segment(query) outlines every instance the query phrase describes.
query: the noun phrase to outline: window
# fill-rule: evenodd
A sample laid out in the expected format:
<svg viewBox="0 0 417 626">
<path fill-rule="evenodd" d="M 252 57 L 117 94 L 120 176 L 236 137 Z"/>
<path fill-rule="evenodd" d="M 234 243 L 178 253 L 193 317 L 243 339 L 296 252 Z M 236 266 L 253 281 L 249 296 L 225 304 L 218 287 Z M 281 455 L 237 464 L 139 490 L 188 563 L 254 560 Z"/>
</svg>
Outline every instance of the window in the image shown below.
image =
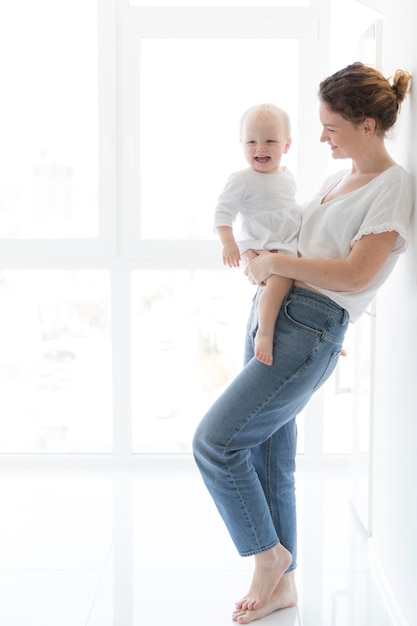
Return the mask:
<svg viewBox="0 0 417 626">
<path fill-rule="evenodd" d="M 196 423 L 207 406 L 241 367 L 244 331 L 253 289 L 238 272 L 222 268 L 220 249 L 212 230 L 212 211 L 228 173 L 245 165 L 238 141 L 238 121 L 245 109 L 259 101 L 277 101 L 292 117 L 294 141 L 286 163 L 299 178 L 301 198 L 316 187 L 321 158 L 311 160 L 309 148 L 319 135 L 315 94 L 325 56 L 326 37 L 318 37 L 323 10 L 301 2 L 288 9 L 280 6 L 168 7 L 137 6 L 121 0 L 40 0 L 34 4 L 26 0 L 0 9 L 0 44 L 3 59 L 16 57 L 16 65 L 1 64 L 0 75 L 4 89 L 0 155 L 0 293 L 2 316 L 0 370 L 1 452 L 62 453 L 86 452 L 128 455 L 134 452 L 187 452 Z M 9 38 L 10 33 L 21 32 L 21 39 Z"/>
<path fill-rule="evenodd" d="M 115 223 L 115 86 L 111 70 L 115 67 L 114 28 L 109 0 L 98 3 L 94 0 L 76 0 L 72 3 L 41 0 L 35 3 L 24 0 L 18 3 L 3 3 L 0 9 L 0 76 L 2 87 L 2 114 L 0 118 L 0 233 L 2 258 L 48 258 L 104 255 L 112 252 L 111 232 Z M 103 65 L 108 73 L 103 77 Z"/>
<path fill-rule="evenodd" d="M 126 53 L 125 78 L 121 85 L 124 96 L 123 121 L 127 165 L 124 181 L 126 222 L 123 243 L 130 256 L 135 259 L 132 275 L 132 413 L 133 447 L 135 452 L 189 452 L 192 435 L 201 416 L 241 367 L 244 331 L 253 292 L 239 273 L 223 269 L 220 260 L 220 249 L 213 233 L 213 211 L 217 198 L 230 172 L 246 166 L 239 142 L 239 120 L 244 111 L 257 102 L 273 101 L 289 111 L 292 119 L 294 140 L 286 164 L 295 172 L 304 170 L 303 183 L 308 186 L 312 172 L 310 159 L 307 167 L 297 148 L 298 133 L 312 134 L 314 123 L 304 127 L 300 120 L 299 101 L 314 101 L 314 89 L 305 97 L 311 77 L 305 70 L 302 60 L 319 49 L 316 17 L 289 19 L 282 13 L 256 9 L 256 21 L 252 12 L 209 10 L 187 12 L 176 7 L 173 12 L 139 8 L 125 13 L 122 31 Z"/>
<path fill-rule="evenodd" d="M 0 11 L 0 40 L 2 99 L 2 114 L 0 120 L 0 166 L 2 173 L 0 180 L 0 236 L 4 238 L 30 239 L 49 238 L 85 238 L 98 236 L 98 125 L 97 114 L 98 98 L 96 6 L 94 0 L 65 3 L 48 0 L 34 2 L 4 3 L 8 6 Z"/>
<path fill-rule="evenodd" d="M 132 284 L 133 434 L 134 452 L 189 452 L 191 440 L 198 421 L 243 365 L 243 343 L 248 313 L 255 289 L 244 278 L 240 272 L 204 270 L 139 270 L 132 273 Z"/>
<path fill-rule="evenodd" d="M 2 418 L 0 425 L 0 451 L 9 453 L 36 452 L 52 453 L 61 452 L 110 452 L 112 441 L 112 408 L 110 314 L 110 286 L 109 273 L 102 270 L 12 270 L 0 271 L 0 305 L 2 322 L 0 330 L 0 411 Z"/>
</svg>

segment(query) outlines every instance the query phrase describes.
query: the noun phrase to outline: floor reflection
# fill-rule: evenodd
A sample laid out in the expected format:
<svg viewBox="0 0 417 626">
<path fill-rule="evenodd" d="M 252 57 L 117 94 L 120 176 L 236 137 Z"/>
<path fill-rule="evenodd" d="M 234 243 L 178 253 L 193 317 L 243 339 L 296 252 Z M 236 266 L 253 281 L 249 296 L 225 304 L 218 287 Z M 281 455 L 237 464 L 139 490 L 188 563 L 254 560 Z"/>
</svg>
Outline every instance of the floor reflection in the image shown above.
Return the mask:
<svg viewBox="0 0 417 626">
<path fill-rule="evenodd" d="M 251 576 L 252 560 L 239 558 L 212 503 L 204 489 L 191 460 L 173 463 L 162 458 L 132 470 L 109 471 L 1 472 L 0 479 L 0 622 L 6 626 L 40 625 L 50 626 L 158 626 L 166 623 L 175 626 L 230 626 L 234 602 L 246 591 Z M 349 504 L 350 483 L 343 472 L 308 470 L 301 467 L 298 472 L 297 493 L 299 517 L 299 568 L 297 573 L 300 601 L 297 608 L 277 612 L 258 622 L 265 626 L 393 626 L 384 609 L 368 563 L 365 538 Z"/>
</svg>

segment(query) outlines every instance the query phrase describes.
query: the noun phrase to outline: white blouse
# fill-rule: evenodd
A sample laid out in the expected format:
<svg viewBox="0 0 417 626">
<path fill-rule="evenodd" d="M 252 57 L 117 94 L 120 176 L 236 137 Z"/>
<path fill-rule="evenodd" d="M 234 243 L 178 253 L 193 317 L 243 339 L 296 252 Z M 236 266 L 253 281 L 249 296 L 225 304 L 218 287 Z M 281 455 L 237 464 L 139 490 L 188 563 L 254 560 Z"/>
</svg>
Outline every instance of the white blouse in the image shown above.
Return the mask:
<svg viewBox="0 0 417 626">
<path fill-rule="evenodd" d="M 265 174 L 249 168 L 230 174 L 215 210 L 214 229 L 220 226 L 231 226 L 238 217 L 235 237 L 241 253 L 249 249 L 281 250 L 296 255 L 297 251 L 297 237 L 301 222 L 301 210 L 296 198 L 296 186 L 294 177 L 286 167 L 276 174 Z"/>
<path fill-rule="evenodd" d="M 347 257 L 354 244 L 364 235 L 393 231 L 398 233 L 396 243 L 386 262 L 372 281 L 361 291 L 357 293 L 327 290 L 312 284 L 310 286 L 329 297 L 348 311 L 352 322 L 356 321 L 366 309 L 378 289 L 388 277 L 400 255 L 406 249 L 409 226 L 413 207 L 413 177 L 399 165 L 394 165 L 362 187 L 322 204 L 323 199 L 344 175 L 346 171 L 336 173 L 330 176 L 313 199 L 303 208 L 302 221 L 298 244 L 299 255 L 306 258 L 324 258 L 335 259 Z"/>
</svg>

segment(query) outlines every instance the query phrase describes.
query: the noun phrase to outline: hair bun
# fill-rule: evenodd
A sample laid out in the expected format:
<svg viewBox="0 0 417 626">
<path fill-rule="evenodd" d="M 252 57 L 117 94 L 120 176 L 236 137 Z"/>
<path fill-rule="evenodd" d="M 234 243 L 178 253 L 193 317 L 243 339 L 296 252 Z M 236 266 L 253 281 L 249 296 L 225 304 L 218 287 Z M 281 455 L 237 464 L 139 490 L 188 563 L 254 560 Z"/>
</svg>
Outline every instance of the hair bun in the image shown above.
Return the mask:
<svg viewBox="0 0 417 626">
<path fill-rule="evenodd" d="M 397 99 L 399 106 L 403 101 L 410 88 L 411 78 L 411 74 L 401 69 L 397 69 L 393 77 L 391 89 L 392 89 Z"/>
</svg>

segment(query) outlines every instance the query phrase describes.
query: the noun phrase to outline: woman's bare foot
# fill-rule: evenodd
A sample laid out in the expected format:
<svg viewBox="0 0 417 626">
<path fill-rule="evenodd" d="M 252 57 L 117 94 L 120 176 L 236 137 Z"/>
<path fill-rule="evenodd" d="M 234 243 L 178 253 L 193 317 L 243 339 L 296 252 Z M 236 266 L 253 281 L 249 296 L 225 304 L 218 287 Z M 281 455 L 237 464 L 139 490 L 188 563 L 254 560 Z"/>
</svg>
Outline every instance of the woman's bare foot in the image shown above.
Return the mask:
<svg viewBox="0 0 417 626">
<path fill-rule="evenodd" d="M 273 362 L 273 333 L 272 335 L 264 333 L 259 330 L 258 331 L 255 338 L 255 356 L 258 360 L 267 365 L 271 366 Z"/>
<path fill-rule="evenodd" d="M 295 577 L 294 570 L 282 576 L 271 597 L 267 603 L 262 608 L 255 610 L 245 610 L 239 609 L 233 612 L 232 620 L 241 624 L 246 624 L 261 619 L 275 611 L 296 606 L 298 600 L 298 596 L 295 581 Z"/>
<path fill-rule="evenodd" d="M 292 562 L 292 558 L 291 554 L 282 544 L 278 544 L 273 548 L 264 552 L 255 555 L 255 569 L 250 589 L 246 596 L 236 603 L 236 608 L 245 612 L 260 609 L 267 604 L 278 584 L 281 578 Z"/>
</svg>

